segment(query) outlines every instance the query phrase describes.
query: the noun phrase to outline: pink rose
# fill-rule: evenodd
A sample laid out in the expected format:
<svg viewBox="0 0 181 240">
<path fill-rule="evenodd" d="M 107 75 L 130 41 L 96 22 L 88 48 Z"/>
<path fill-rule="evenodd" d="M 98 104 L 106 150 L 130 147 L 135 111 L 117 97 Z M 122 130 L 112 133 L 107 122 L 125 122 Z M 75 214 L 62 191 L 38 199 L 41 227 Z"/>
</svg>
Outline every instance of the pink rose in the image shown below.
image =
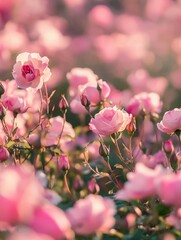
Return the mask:
<svg viewBox="0 0 181 240">
<path fill-rule="evenodd" d="M 44 197 L 44 191 L 42 187 L 37 180 L 32 172 L 31 167 L 25 165 L 23 166 L 12 166 L 4 168 L 2 166 L 0 169 L 0 214 L 0 221 L 12 224 L 19 222 L 27 222 L 27 221 L 33 212 L 35 208 L 43 201 Z"/>
<path fill-rule="evenodd" d="M 176 108 L 170 111 L 167 111 L 164 115 L 162 121 L 159 123 L 157 123 L 157 126 L 159 130 L 163 132 L 168 134 L 172 134 L 177 130 L 181 130 L 181 108 Z"/>
<path fill-rule="evenodd" d="M 156 190 L 158 195 L 163 202 L 168 205 L 173 205 L 179 207 L 181 207 L 181 187 L 180 189 L 181 183 L 181 173 L 177 174 L 172 173 L 165 176 L 164 176 L 157 181 Z"/>
<path fill-rule="evenodd" d="M 11 111 L 15 113 L 25 113 L 29 107 L 24 99 L 20 97 L 16 96 L 10 96 L 3 98 L 2 103 L 4 106 L 6 108 Z"/>
<path fill-rule="evenodd" d="M 135 95 L 130 101 L 127 107 L 127 111 L 135 116 L 138 116 L 141 111 L 143 111 L 148 114 L 158 113 L 160 112 L 162 107 L 162 103 L 158 94 L 151 92 L 153 93 L 149 93 L 143 92 L 142 93 Z"/>
<path fill-rule="evenodd" d="M 36 209 L 33 216 L 29 221 L 29 226 L 34 230 L 39 233 L 45 234 L 50 236 L 57 240 L 70 239 L 68 240 L 73 239 L 73 234 L 72 232 L 70 223 L 67 217 L 63 211 L 59 208 L 51 204 L 46 204 L 37 208 Z"/>
<path fill-rule="evenodd" d="M 109 107 L 105 108 L 95 115 L 95 117 L 91 119 L 90 123 L 89 124 L 89 128 L 94 132 L 101 135 L 105 136 L 109 136 L 113 134 L 114 133 L 124 131 L 126 127 L 130 122 L 132 118 L 132 116 L 125 111 L 123 110 L 118 109 L 115 105 L 114 107 Z"/>
<path fill-rule="evenodd" d="M 81 199 L 76 202 L 73 208 L 71 208 L 67 211 L 67 215 L 71 223 L 73 229 L 76 233 L 81 234 L 92 234 L 96 232 L 102 233 L 108 231 L 114 226 L 115 222 L 114 215 L 116 211 L 115 208 L 114 203 L 111 199 L 107 199 L 97 195 L 89 194 L 85 199 Z"/>
<path fill-rule="evenodd" d="M 155 180 L 163 173 L 163 169 L 161 166 L 157 166 L 155 169 L 151 169 L 147 167 L 142 163 L 137 163 L 135 168 L 135 172 L 131 172 L 127 174 L 127 179 L 129 180 L 125 183 L 124 188 L 117 192 L 116 197 L 116 199 L 119 199 L 127 201 L 137 199 L 141 199 L 154 195 L 156 192 Z"/>
<path fill-rule="evenodd" d="M 79 87 L 80 91 L 80 95 L 81 94 L 85 95 L 90 102 L 91 105 L 97 105 L 102 100 L 104 100 L 109 96 L 110 92 L 110 88 L 108 84 L 104 81 L 101 79 L 94 83 L 88 83 Z M 98 88 L 99 86 L 99 90 Z"/>
<path fill-rule="evenodd" d="M 65 121 L 64 125 L 63 122 L 63 118 L 59 116 L 56 117 L 52 118 L 50 118 L 49 123 L 50 125 L 46 132 L 45 136 L 41 138 L 41 144 L 44 146 L 50 146 L 58 143 L 59 136 L 61 135 L 60 143 L 64 143 L 69 142 L 72 140 L 70 139 L 75 137 L 75 133 L 73 129 L 71 124 Z M 62 129 L 63 127 L 63 131 Z"/>
<path fill-rule="evenodd" d="M 91 69 L 87 68 L 74 68 L 68 73 L 67 74 L 67 78 L 70 84 L 70 87 L 69 92 L 70 96 L 75 96 L 77 92 L 76 90 L 78 87 L 78 86 L 87 84 L 89 82 L 96 83 L 96 82 L 98 78 Z"/>
<path fill-rule="evenodd" d="M 53 238 L 47 235 L 38 233 L 28 228 L 23 228 L 13 231 L 11 235 L 9 236 L 8 236 L 7 240 L 26 240 L 24 239 L 29 240 L 54 240 Z"/>
<path fill-rule="evenodd" d="M 51 75 L 50 68 L 49 70 L 48 65 L 49 59 L 46 57 L 42 57 L 37 53 L 31 53 L 25 52 L 18 55 L 16 60 L 16 64 L 14 65 L 13 72 L 13 76 L 16 81 L 18 86 L 22 88 L 26 88 L 30 87 L 36 89 L 36 90 L 41 88 L 44 82 L 48 81 Z"/>
</svg>

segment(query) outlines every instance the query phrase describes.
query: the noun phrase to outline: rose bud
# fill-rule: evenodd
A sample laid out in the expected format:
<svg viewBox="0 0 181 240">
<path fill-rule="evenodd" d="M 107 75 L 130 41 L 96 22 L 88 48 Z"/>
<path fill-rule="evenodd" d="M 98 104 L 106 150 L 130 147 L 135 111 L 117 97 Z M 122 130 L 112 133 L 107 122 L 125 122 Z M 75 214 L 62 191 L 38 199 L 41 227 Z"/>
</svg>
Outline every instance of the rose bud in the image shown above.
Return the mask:
<svg viewBox="0 0 181 240">
<path fill-rule="evenodd" d="M 163 148 L 166 153 L 172 153 L 174 149 L 174 148 L 173 144 L 171 140 L 168 140 L 164 142 Z"/>
<path fill-rule="evenodd" d="M 70 166 L 68 158 L 65 154 L 61 154 L 63 155 L 60 155 L 58 162 L 58 167 L 61 171 L 62 170 L 66 171 L 70 169 Z"/>
<path fill-rule="evenodd" d="M 59 106 L 60 110 L 64 113 L 67 109 L 69 106 L 69 105 L 64 95 L 63 96 L 62 94 L 61 99 L 59 103 Z"/>
<path fill-rule="evenodd" d="M 85 108 L 89 108 L 90 104 L 90 102 L 85 94 L 83 94 L 80 96 L 81 102 L 81 103 Z"/>
<path fill-rule="evenodd" d="M 0 149 L 0 162 L 6 161 L 9 157 L 9 153 L 7 149 L 5 147 L 1 146 Z"/>
</svg>

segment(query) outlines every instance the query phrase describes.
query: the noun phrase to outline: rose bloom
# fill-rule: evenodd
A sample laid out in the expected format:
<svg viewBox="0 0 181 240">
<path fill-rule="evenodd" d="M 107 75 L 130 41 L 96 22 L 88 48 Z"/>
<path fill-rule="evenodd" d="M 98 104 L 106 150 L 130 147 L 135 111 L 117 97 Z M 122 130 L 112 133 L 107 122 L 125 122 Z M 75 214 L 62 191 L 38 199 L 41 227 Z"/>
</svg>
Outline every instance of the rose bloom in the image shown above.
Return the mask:
<svg viewBox="0 0 181 240">
<path fill-rule="evenodd" d="M 181 207 L 181 173 L 176 174 L 172 173 L 162 177 L 162 179 L 161 177 L 157 183 L 156 188 L 156 190 L 158 195 L 163 202 L 164 204 L 171 205 L 178 207 Z"/>
<path fill-rule="evenodd" d="M 157 123 L 157 126 L 159 130 L 163 132 L 168 134 L 172 134 L 177 130 L 181 130 L 181 108 L 176 108 L 170 111 L 167 111 L 164 115 L 162 121 L 159 123 Z"/>
<path fill-rule="evenodd" d="M 38 233 L 26 227 L 25 229 L 25 227 L 23 228 L 18 229 L 14 231 L 13 230 L 10 236 L 8 236 L 7 240 L 26 240 L 24 239 L 29 240 L 54 240 L 53 238 L 47 235 Z"/>
<path fill-rule="evenodd" d="M 84 235 L 85 234 L 92 234 L 96 232 L 100 233 L 107 232 L 113 227 L 115 223 L 114 214 L 116 213 L 116 209 L 115 208 L 114 203 L 111 199 L 107 199 L 97 195 L 89 194 L 85 199 L 81 199 L 76 202 L 73 208 L 71 208 L 67 211 L 67 215 L 71 223 L 73 229 L 76 233 Z"/>
<path fill-rule="evenodd" d="M 123 110 L 118 109 L 115 105 L 114 107 L 109 107 L 105 108 L 95 115 L 95 117 L 91 119 L 90 123 L 89 124 L 89 128 L 94 132 L 101 135 L 105 136 L 109 136 L 113 134 L 114 133 L 124 131 L 126 127 L 130 122 L 132 118 L 132 116 L 125 111 Z"/>
<path fill-rule="evenodd" d="M 22 88 L 26 88 L 30 87 L 35 89 L 37 90 L 41 88 L 44 82 L 48 81 L 51 75 L 50 68 L 49 70 L 48 65 L 49 59 L 46 57 L 42 57 L 37 53 L 31 53 L 25 52 L 18 55 L 16 60 L 16 64 L 14 65 L 13 72 L 13 76 L 16 81 L 18 86 Z"/>
<path fill-rule="evenodd" d="M 94 83 L 88 83 L 79 87 L 80 93 L 80 94 L 84 94 L 90 102 L 91 105 L 95 105 L 99 103 L 102 100 L 104 100 L 109 96 L 110 92 L 110 88 L 108 84 L 104 81 L 101 79 Z M 99 92 L 98 87 L 99 85 L 100 90 Z"/>
<path fill-rule="evenodd" d="M 156 193 L 156 189 L 155 182 L 156 181 L 158 177 L 164 173 L 163 169 L 160 165 L 155 168 L 156 169 L 151 169 L 147 167 L 142 163 L 137 163 L 135 168 L 135 172 L 131 172 L 127 174 L 127 178 L 128 180 L 125 184 L 123 189 L 119 190 L 116 195 L 116 199 L 125 200 L 125 201 L 141 199 L 154 195 Z"/>
<path fill-rule="evenodd" d="M 42 145 L 45 146 L 50 146 L 58 143 L 58 141 L 60 134 L 61 134 L 60 144 L 64 143 L 64 144 L 71 141 L 72 140 L 70 139 L 75 137 L 75 133 L 73 128 L 71 124 L 65 121 L 64 125 L 63 122 L 63 118 L 59 116 L 52 118 L 49 119 L 49 123 L 50 125 L 46 132 L 44 137 L 42 137 L 41 142 Z M 62 129 L 63 127 L 63 131 L 62 133 Z"/>
<path fill-rule="evenodd" d="M 1 165 L 0 172 L 0 222 L 4 222 L 10 224 L 14 224 L 18 222 L 27 222 L 27 221 L 33 212 L 36 207 L 44 200 L 44 191 L 41 185 L 33 174 L 33 170 L 30 166 L 24 165 L 22 166 L 10 166 L 5 168 Z"/>
<path fill-rule="evenodd" d="M 78 86 L 87 84 L 88 82 L 91 83 L 96 83 L 98 76 L 94 74 L 94 73 L 91 69 L 87 68 L 74 68 L 69 72 L 68 72 L 66 76 L 69 82 L 70 86 L 69 92 L 70 96 L 75 96 L 77 92 L 76 90 L 78 87 Z"/>
<path fill-rule="evenodd" d="M 159 113 L 160 113 L 162 107 L 162 103 L 160 99 L 160 96 L 156 93 L 150 93 L 142 92 L 142 93 L 135 95 L 130 101 L 127 107 L 127 112 L 133 114 L 133 116 L 138 116 L 141 111 L 143 111 L 148 114 Z"/>
<path fill-rule="evenodd" d="M 57 240 L 72 239 L 73 239 L 73 232 L 72 232 L 70 223 L 65 213 L 59 208 L 51 204 L 47 204 L 37 207 L 32 218 L 29 218 L 29 226 L 34 230 L 39 233 L 48 235 L 52 237 Z"/>
</svg>

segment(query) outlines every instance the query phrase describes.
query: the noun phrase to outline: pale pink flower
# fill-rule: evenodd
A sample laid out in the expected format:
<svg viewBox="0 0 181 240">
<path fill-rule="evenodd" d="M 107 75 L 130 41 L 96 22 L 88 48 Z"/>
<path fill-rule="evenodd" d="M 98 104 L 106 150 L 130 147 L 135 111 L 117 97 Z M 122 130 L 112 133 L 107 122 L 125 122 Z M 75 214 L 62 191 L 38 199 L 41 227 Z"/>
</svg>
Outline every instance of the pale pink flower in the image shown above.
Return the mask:
<svg viewBox="0 0 181 240">
<path fill-rule="evenodd" d="M 100 103 L 101 100 L 104 100 L 109 96 L 110 92 L 110 88 L 108 84 L 104 81 L 100 79 L 96 82 L 90 83 L 92 82 L 90 82 L 79 87 L 80 93 L 80 94 L 84 94 L 90 102 L 91 105 L 95 105 L 99 103 Z"/>
<path fill-rule="evenodd" d="M 25 99 L 15 96 L 10 96 L 3 98 L 2 103 L 5 108 L 13 112 L 14 113 L 24 113 L 28 110 L 29 106 L 25 103 L 27 102 L 23 100 Z"/>
<path fill-rule="evenodd" d="M 127 111 L 135 116 L 136 116 L 142 111 L 143 111 L 147 114 L 149 114 L 160 113 L 162 108 L 162 103 L 158 94 L 151 92 L 153 93 L 149 93 L 143 92 L 142 93 L 135 95 L 130 101 L 127 107 Z"/>
<path fill-rule="evenodd" d="M 26 240 L 24 239 L 29 240 L 54 240 L 53 238 L 49 236 L 44 234 L 38 233 L 29 228 L 24 228 L 26 227 L 18 229 L 14 231 L 13 230 L 10 236 L 8 236 L 7 240 Z"/>
<path fill-rule="evenodd" d="M 97 232 L 100 233 L 108 232 L 114 225 L 115 223 L 114 215 L 116 211 L 114 203 L 111 199 L 107 199 L 97 195 L 89 194 L 85 199 L 81 199 L 76 202 L 74 206 L 67 211 L 67 215 L 71 223 L 73 229 L 76 233 L 81 234 L 92 234 Z"/>
<path fill-rule="evenodd" d="M 89 82 L 93 82 L 93 83 L 97 82 L 98 77 L 94 73 L 91 69 L 87 68 L 73 68 L 70 72 L 66 73 L 68 74 L 66 75 L 70 85 L 69 94 L 74 97 L 77 92 L 77 90 L 78 86 L 83 85 Z"/>
<path fill-rule="evenodd" d="M 33 169 L 29 166 L 23 165 L 25 166 L 10 166 L 5 168 L 1 167 L 0 170 L 0 213 L 1 211 L 0 217 L 0 221 L 12 224 L 19 222 L 26 222 L 32 214 L 35 208 L 42 202 L 44 197 L 43 194 L 44 190 L 35 177 L 33 173 Z"/>
<path fill-rule="evenodd" d="M 90 123 L 89 124 L 89 128 L 94 132 L 101 135 L 105 136 L 109 136 L 113 134 L 113 133 L 120 132 L 124 131 L 127 125 L 130 123 L 132 116 L 125 111 L 123 110 L 118 109 L 115 105 L 114 107 L 109 107 L 105 108 L 95 115 L 95 117 L 91 119 Z"/>
<path fill-rule="evenodd" d="M 42 145 L 45 146 L 50 146 L 58 143 L 58 140 L 61 134 L 60 144 L 63 143 L 70 142 L 72 138 L 76 137 L 75 136 L 75 133 L 73 129 L 71 124 L 66 121 L 65 120 L 65 124 L 63 124 L 64 121 L 62 117 L 58 116 L 57 117 L 51 118 L 49 119 L 49 123 L 50 125 L 46 132 L 44 137 L 42 137 L 41 142 Z"/>
<path fill-rule="evenodd" d="M 137 163 L 135 168 L 135 172 L 131 172 L 127 174 L 127 178 L 128 180 L 125 184 L 123 189 L 119 190 L 116 195 L 116 199 L 119 199 L 127 201 L 131 200 L 142 199 L 153 195 L 156 194 L 156 189 L 155 182 L 159 176 L 160 177 L 163 173 L 163 169 L 161 166 L 157 166 L 155 169 L 151 169 L 147 167 L 142 163 Z"/>
<path fill-rule="evenodd" d="M 157 126 L 159 130 L 163 132 L 168 134 L 172 134 L 177 130 L 181 130 L 181 108 L 175 108 L 175 109 L 168 111 L 164 114 L 162 121 L 159 123 L 157 123 Z"/>
<path fill-rule="evenodd" d="M 31 53 L 25 52 L 18 55 L 16 60 L 16 64 L 14 65 L 13 72 L 13 76 L 16 81 L 18 86 L 22 88 L 26 88 L 30 87 L 33 88 L 37 90 L 41 88 L 43 84 L 43 83 L 48 81 L 51 75 L 50 68 L 49 70 L 48 65 L 49 59 L 46 57 L 42 57 L 37 53 Z"/>
<path fill-rule="evenodd" d="M 39 233 L 45 234 L 50 236 L 57 240 L 62 240 L 66 239 L 69 240 L 73 239 L 73 234 L 72 232 L 70 223 L 65 213 L 59 208 L 51 204 L 45 204 L 41 206 L 40 206 L 34 211 L 34 215 L 29 220 L 29 226 L 34 230 Z"/>
<path fill-rule="evenodd" d="M 164 204 L 171 205 L 178 207 L 181 207 L 181 187 L 180 189 L 181 181 L 181 173 L 176 174 L 172 173 L 173 174 L 169 174 L 162 177 L 157 181 L 156 187 L 156 191 L 158 195 L 163 202 Z"/>
</svg>

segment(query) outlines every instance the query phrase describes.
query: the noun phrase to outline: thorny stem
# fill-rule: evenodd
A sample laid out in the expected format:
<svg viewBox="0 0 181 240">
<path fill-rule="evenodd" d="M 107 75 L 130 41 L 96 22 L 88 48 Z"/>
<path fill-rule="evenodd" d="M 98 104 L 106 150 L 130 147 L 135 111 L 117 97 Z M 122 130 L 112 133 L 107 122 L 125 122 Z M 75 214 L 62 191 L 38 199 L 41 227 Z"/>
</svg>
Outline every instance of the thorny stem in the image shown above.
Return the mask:
<svg viewBox="0 0 181 240">
<path fill-rule="evenodd" d="M 47 114 L 48 116 L 49 113 L 49 100 L 47 87 L 45 83 L 43 83 L 44 88 L 45 92 L 46 108 Z"/>
<path fill-rule="evenodd" d="M 119 158 L 123 167 L 127 168 L 130 172 L 131 171 L 133 170 L 128 166 L 125 164 L 124 159 L 120 151 L 118 143 L 116 138 L 114 138 L 114 142 L 117 152 Z"/>
<path fill-rule="evenodd" d="M 40 88 L 39 92 L 40 96 L 40 104 L 39 117 L 39 125 L 41 122 L 41 118 L 43 111 L 43 98 L 42 91 Z"/>
<path fill-rule="evenodd" d="M 67 178 L 68 171 L 66 171 L 64 175 L 64 183 L 67 190 L 73 202 L 74 200 L 75 202 L 75 199 L 73 195 L 70 190 L 68 183 Z"/>
<path fill-rule="evenodd" d="M 58 138 L 57 145 L 58 146 L 60 142 L 63 132 L 65 124 L 66 118 L 66 110 L 63 115 L 63 122 L 61 131 Z"/>
</svg>

